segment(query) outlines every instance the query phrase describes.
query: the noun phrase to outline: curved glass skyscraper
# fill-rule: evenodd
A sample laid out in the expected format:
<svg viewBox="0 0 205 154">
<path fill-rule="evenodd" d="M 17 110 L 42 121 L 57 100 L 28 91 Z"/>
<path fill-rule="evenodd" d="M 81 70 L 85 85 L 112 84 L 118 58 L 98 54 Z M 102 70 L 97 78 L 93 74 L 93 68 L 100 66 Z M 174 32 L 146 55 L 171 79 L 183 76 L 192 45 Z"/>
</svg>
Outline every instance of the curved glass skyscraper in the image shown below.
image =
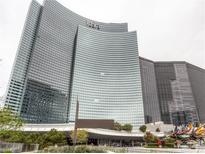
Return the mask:
<svg viewBox="0 0 205 154">
<path fill-rule="evenodd" d="M 30 7 L 21 40 L 13 70 L 6 100 L 6 106 L 10 107 L 13 111 L 20 114 L 27 122 L 34 123 L 61 123 L 74 121 L 75 107 L 76 96 L 79 96 L 80 106 L 80 118 L 103 119 L 113 119 L 122 123 L 130 123 L 134 125 L 139 125 L 144 123 L 144 118 L 142 96 L 139 63 L 136 34 L 135 32 L 127 32 L 128 28 L 126 23 L 103 23 L 91 20 L 78 15 L 63 6 L 54 0 L 45 0 L 43 6 L 33 0 Z"/>
<path fill-rule="evenodd" d="M 76 98 L 78 97 L 80 103 L 79 112 L 79 119 L 113 119 L 121 123 L 130 123 L 136 126 L 144 123 L 144 117 L 142 96 L 140 72 L 139 59 L 137 49 L 137 43 L 136 32 L 129 32 L 117 33 L 103 32 L 80 26 L 79 26 L 78 30 L 76 51 L 75 58 L 72 92 L 69 121 L 75 121 L 75 110 Z"/>
</svg>

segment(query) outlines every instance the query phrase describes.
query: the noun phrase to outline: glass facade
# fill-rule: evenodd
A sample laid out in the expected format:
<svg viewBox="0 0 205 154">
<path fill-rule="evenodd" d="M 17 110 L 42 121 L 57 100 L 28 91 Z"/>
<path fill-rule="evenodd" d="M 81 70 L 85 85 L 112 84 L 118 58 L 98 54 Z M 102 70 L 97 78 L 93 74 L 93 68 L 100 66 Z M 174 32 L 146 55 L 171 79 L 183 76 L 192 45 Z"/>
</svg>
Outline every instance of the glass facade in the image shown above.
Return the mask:
<svg viewBox="0 0 205 154">
<path fill-rule="evenodd" d="M 163 122 L 168 124 L 172 122 L 171 121 L 169 111 L 169 103 L 171 103 L 173 99 L 172 92 L 171 81 L 176 79 L 174 67 L 172 63 L 164 62 L 166 63 L 160 62 L 156 62 L 155 65 L 155 71 L 157 84 L 158 96 L 160 109 L 161 113 L 161 117 Z"/>
<path fill-rule="evenodd" d="M 23 96 L 25 89 L 26 77 L 30 58 L 34 42 L 36 36 L 36 32 L 39 20 L 40 13 L 41 9 L 41 5 L 39 5 L 36 1 L 32 1 L 32 2 L 28 11 L 23 31 L 18 49 L 14 63 L 12 71 L 10 78 L 10 83 L 7 90 L 7 94 L 5 102 L 5 106 L 9 107 L 14 113 L 20 114 L 22 104 Z"/>
<path fill-rule="evenodd" d="M 175 116 L 173 116 L 175 117 L 171 116 L 172 123 L 177 124 L 181 124 L 185 123 L 186 124 L 189 122 L 197 122 L 199 121 L 198 114 L 196 109 L 196 105 L 192 91 L 187 70 L 186 63 L 175 63 L 174 66 L 176 76 L 176 80 L 171 81 L 172 92 L 173 96 L 173 100 L 169 105 L 170 109 L 169 110 L 171 114 L 172 116 L 173 114 L 174 113 L 184 113 L 182 116 L 184 117 L 182 121 Z M 178 115 L 181 116 L 181 115 L 182 114 Z"/>
<path fill-rule="evenodd" d="M 56 1 L 45 0 L 42 10 L 38 28 L 36 35 L 35 44 L 34 44 L 29 65 L 27 76 L 26 88 L 23 100 L 21 115 L 27 122 L 46 123 L 61 123 L 68 122 L 69 103 L 70 97 L 70 91 L 72 83 L 72 79 L 73 63 L 74 59 L 73 54 L 75 50 L 75 39 L 77 33 L 77 29 L 78 25 L 82 25 L 102 31 L 112 31 L 114 32 L 127 31 L 127 24 L 124 23 L 120 24 L 111 24 L 101 23 L 89 20 L 74 13 L 63 6 Z"/>
<path fill-rule="evenodd" d="M 138 51 L 137 46 L 136 32 L 112 33 L 102 32 L 79 26 L 78 31 L 76 52 L 75 59 L 71 103 L 69 118 L 70 121 L 75 121 L 75 112 L 77 96 L 79 101 L 79 119 L 112 119 L 122 124 L 129 123 L 136 127 L 144 124 L 144 118 L 140 71 Z"/>
<path fill-rule="evenodd" d="M 189 76 L 189 80 L 191 85 L 192 91 L 194 98 L 194 99 L 196 103 L 197 110 L 199 117 L 200 122 L 205 123 L 205 116 L 204 112 L 205 106 L 205 74 L 205 70 L 203 69 L 188 63 L 186 64 L 187 68 L 187 71 Z"/>
<path fill-rule="evenodd" d="M 166 123 L 171 123 L 179 125 L 182 124 L 186 124 L 189 122 L 199 122 L 199 120 L 196 103 L 195 99 L 191 85 L 190 77 L 189 76 L 187 66 L 185 62 L 156 62 L 155 65 L 156 76 L 158 89 L 158 92 L 160 103 L 162 117 L 162 121 Z"/>
<path fill-rule="evenodd" d="M 145 123 L 150 123 L 154 122 L 161 121 L 161 117 L 159 103 L 158 97 L 156 80 L 155 73 L 154 62 L 144 58 L 140 57 L 140 62 L 141 78 L 142 82 L 143 98 L 144 109 L 145 119 Z"/>
<path fill-rule="evenodd" d="M 9 106 L 13 111 L 18 113 L 25 120 L 30 123 L 62 123 L 69 122 L 68 114 L 73 112 L 70 104 L 71 100 L 71 92 L 72 86 L 75 81 L 73 78 L 73 72 L 78 72 L 79 70 L 75 71 L 74 63 L 75 59 L 76 45 L 78 30 L 78 26 L 81 25 L 93 30 L 87 36 L 93 35 L 94 38 L 97 34 L 102 34 L 102 37 L 107 34 L 103 41 L 105 41 L 104 45 L 108 44 L 108 49 L 111 44 L 119 45 L 119 47 L 114 46 L 113 48 L 116 52 L 112 60 L 122 61 L 125 65 L 127 76 L 125 76 L 125 72 L 117 74 L 125 78 L 126 82 L 122 80 L 117 80 L 112 82 L 119 88 L 118 84 L 121 81 L 125 89 L 132 84 L 128 82 L 130 78 L 134 84 L 125 95 L 134 97 L 129 98 L 128 105 L 125 97 L 117 98 L 116 92 L 121 93 L 126 90 L 112 91 L 114 87 L 106 87 L 111 89 L 109 95 L 113 94 L 112 98 L 106 97 L 107 101 L 116 101 L 112 106 L 111 104 L 113 115 L 115 114 L 115 109 L 114 105 L 116 105 L 116 112 L 128 111 L 127 107 L 134 112 L 134 108 L 136 113 L 124 112 L 119 118 L 119 113 L 115 116 L 107 116 L 103 117 L 99 112 L 100 116 L 93 114 L 92 118 L 113 118 L 117 117 L 125 122 L 125 118 L 131 116 L 130 122 L 143 124 L 144 118 L 141 113 L 143 110 L 141 87 L 140 82 L 139 71 L 133 69 L 139 69 L 137 47 L 136 33 L 126 33 L 128 29 L 127 23 L 104 23 L 91 20 L 78 15 L 66 8 L 56 1 L 45 0 L 42 6 L 33 0 L 31 3 L 17 56 L 13 71 L 6 101 L 6 106 Z M 131 63 L 135 64 L 132 68 L 128 68 L 128 61 L 131 57 Z M 124 57 L 125 63 L 122 56 L 126 56 L 125 53 L 132 52 L 133 59 L 131 55 Z M 103 58 L 109 58 L 110 54 L 105 52 Z M 109 36 L 114 39 L 112 43 L 107 41 Z M 88 89 L 88 98 L 93 97 Z M 99 100 L 97 94 L 95 101 L 97 105 Z M 122 99 L 120 104 L 117 104 L 118 99 Z M 139 118 L 135 116 L 137 112 L 139 112 Z M 92 70 L 98 72 L 100 71 L 97 68 Z M 88 42 L 90 46 L 92 49 L 92 42 Z M 119 111 L 118 106 L 121 105 L 121 110 Z M 115 71 L 109 66 L 110 71 Z M 98 44 L 97 37 L 96 38 L 95 43 Z M 118 47 L 121 53 L 117 53 Z M 87 86 L 93 86 L 90 82 Z M 136 110 L 136 104 L 139 104 L 138 108 Z M 80 33 L 78 36 L 78 40 L 83 40 L 79 38 Z M 90 55 L 92 60 L 94 55 Z M 101 77 L 105 73 L 101 72 Z M 105 113 L 109 113 L 111 110 L 109 110 Z M 128 73 L 136 73 L 132 75 Z M 81 86 L 85 86 L 83 82 Z M 134 103 L 135 107 L 131 107 Z M 81 44 L 83 49 L 84 44 Z M 94 105 L 92 110 L 95 110 Z M 117 73 L 113 75 L 116 77 Z M 133 92 L 129 92 L 133 89 Z M 99 57 L 101 56 L 99 52 Z M 98 112 L 99 110 L 94 111 Z"/>
</svg>

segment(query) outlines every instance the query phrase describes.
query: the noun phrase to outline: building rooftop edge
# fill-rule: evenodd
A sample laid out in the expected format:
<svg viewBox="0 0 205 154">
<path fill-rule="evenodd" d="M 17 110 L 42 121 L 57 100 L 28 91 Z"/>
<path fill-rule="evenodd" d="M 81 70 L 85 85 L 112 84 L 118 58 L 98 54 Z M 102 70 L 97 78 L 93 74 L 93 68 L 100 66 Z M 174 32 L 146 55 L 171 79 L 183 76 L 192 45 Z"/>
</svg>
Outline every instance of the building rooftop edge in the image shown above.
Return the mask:
<svg viewBox="0 0 205 154">
<path fill-rule="evenodd" d="M 102 22 L 91 19 L 88 18 L 81 15 L 77 13 L 76 13 L 65 6 L 61 4 L 61 3 L 56 0 L 51 0 L 53 2 L 57 3 L 58 5 L 64 8 L 68 11 L 69 11 L 75 15 L 83 18 L 87 20 L 88 20 L 99 23 L 100 24 L 122 24 L 123 26 L 123 24 L 127 26 L 128 29 L 128 22 L 124 22 L 120 23 L 121 22 L 117 23 L 107 22 Z M 44 0 L 42 6 L 45 6 L 43 5 L 47 2 L 45 1 L 50 1 L 50 0 Z M 37 0 L 33 0 L 35 1 Z"/>
<path fill-rule="evenodd" d="M 155 64 L 160 63 L 182 63 L 188 65 L 189 65 L 196 68 L 196 69 L 200 69 L 200 70 L 205 72 L 205 68 L 200 67 L 185 61 L 153 61 L 146 58 L 140 56 L 139 58 L 143 60 L 145 60 L 151 62 Z"/>
<path fill-rule="evenodd" d="M 115 35 L 116 34 L 137 34 L 137 32 L 136 31 L 132 31 L 118 32 L 114 32 L 102 31 L 95 29 L 87 27 L 82 25 L 78 25 L 78 30 L 81 29 L 85 29 L 89 31 L 97 32 L 98 33 L 111 34 Z"/>
</svg>

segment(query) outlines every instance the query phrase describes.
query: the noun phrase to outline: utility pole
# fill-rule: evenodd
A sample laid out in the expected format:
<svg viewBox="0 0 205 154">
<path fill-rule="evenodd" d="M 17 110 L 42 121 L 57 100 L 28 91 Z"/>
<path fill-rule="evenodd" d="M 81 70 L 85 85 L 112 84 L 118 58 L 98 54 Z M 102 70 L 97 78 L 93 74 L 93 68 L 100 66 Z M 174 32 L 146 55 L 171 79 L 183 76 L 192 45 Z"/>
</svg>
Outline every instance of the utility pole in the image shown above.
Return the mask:
<svg viewBox="0 0 205 154">
<path fill-rule="evenodd" d="M 67 111 L 66 123 L 69 123 L 68 116 L 69 109 L 68 108 L 69 108 L 68 95 L 67 93 L 65 96 L 65 103 L 67 103 Z"/>
<path fill-rule="evenodd" d="M 77 124 L 78 120 L 79 106 L 78 95 L 77 97 L 76 110 L 75 120 L 74 133 L 73 145 L 75 146 L 77 142 L 77 126 L 78 128 Z"/>
</svg>

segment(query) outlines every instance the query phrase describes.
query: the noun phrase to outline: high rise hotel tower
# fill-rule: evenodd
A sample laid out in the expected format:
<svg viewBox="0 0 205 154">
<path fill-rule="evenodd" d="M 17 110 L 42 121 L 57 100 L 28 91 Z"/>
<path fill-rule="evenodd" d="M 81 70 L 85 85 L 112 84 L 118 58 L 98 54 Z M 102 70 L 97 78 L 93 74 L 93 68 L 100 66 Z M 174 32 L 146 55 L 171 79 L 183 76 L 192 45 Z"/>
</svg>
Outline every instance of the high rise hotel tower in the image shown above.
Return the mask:
<svg viewBox="0 0 205 154">
<path fill-rule="evenodd" d="M 142 93 L 140 69 L 136 32 L 128 32 L 127 23 L 103 23 L 91 20 L 80 16 L 69 10 L 54 0 L 45 0 L 43 6 L 33 0 L 30 6 L 12 72 L 7 94 L 5 105 L 9 107 L 13 112 L 17 113 L 29 123 L 62 123 L 75 121 L 75 109 L 77 96 L 80 103 L 79 114 L 79 118 L 84 119 L 112 119 L 121 123 L 130 123 L 135 127 L 144 124 L 144 114 Z"/>
</svg>

